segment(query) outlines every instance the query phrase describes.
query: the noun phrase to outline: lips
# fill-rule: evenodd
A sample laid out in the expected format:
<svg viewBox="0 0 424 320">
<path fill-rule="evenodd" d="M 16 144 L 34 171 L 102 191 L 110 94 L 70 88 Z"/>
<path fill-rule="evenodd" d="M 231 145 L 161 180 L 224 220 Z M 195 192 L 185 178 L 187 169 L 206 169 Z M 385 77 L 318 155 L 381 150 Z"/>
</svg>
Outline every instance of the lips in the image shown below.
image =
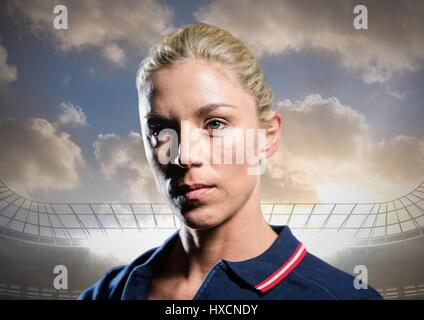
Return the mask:
<svg viewBox="0 0 424 320">
<path fill-rule="evenodd" d="M 201 184 L 197 183 L 198 184 L 190 184 L 192 185 L 184 184 L 182 185 L 178 188 L 176 193 L 181 196 L 183 196 L 187 199 L 193 200 L 194 199 L 198 199 L 211 192 L 215 187 L 214 185 L 205 184 Z"/>
</svg>

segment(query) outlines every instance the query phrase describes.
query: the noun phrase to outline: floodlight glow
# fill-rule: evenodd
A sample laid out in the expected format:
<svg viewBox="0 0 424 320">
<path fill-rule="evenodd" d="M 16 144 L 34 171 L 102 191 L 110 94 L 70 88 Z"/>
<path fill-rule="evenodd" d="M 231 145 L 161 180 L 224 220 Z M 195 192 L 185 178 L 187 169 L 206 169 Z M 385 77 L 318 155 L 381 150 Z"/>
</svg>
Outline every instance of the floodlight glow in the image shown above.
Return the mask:
<svg viewBox="0 0 424 320">
<path fill-rule="evenodd" d="M 107 258 L 111 258 L 123 263 L 127 263 L 134 259 L 149 249 L 160 245 L 170 234 L 176 230 L 156 229 L 151 230 L 143 230 L 142 232 L 136 231 L 135 233 L 119 232 L 110 234 L 100 233 L 90 237 L 84 241 L 84 246 L 88 248 L 92 253 L 100 257 Z"/>
</svg>

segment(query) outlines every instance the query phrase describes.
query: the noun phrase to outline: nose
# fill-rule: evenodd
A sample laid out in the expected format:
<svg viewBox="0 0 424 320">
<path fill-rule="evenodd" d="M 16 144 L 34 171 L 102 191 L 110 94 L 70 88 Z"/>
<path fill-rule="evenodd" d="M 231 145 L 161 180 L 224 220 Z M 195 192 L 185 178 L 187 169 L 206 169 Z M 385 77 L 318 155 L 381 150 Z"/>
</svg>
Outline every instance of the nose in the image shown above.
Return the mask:
<svg viewBox="0 0 424 320">
<path fill-rule="evenodd" d="M 205 156 L 205 150 L 204 142 L 201 135 L 197 129 L 190 130 L 187 126 L 186 128 L 182 127 L 181 132 L 180 138 L 180 142 L 178 146 L 178 152 L 177 156 L 175 160 L 175 164 L 182 168 L 189 168 L 193 166 L 200 166 L 203 162 L 202 157 Z"/>
<path fill-rule="evenodd" d="M 188 168 L 192 166 L 192 163 L 190 155 L 188 155 L 184 154 L 181 150 L 181 145 L 180 143 L 178 150 L 178 155 L 175 162 L 176 165 L 182 168 Z"/>
</svg>

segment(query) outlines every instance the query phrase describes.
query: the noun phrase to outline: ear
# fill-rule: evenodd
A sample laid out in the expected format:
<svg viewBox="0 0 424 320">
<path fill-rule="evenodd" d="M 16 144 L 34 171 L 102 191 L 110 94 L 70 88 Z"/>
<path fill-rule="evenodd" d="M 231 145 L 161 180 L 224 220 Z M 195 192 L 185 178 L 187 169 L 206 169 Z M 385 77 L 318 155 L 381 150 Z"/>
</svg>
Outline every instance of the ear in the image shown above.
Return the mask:
<svg viewBox="0 0 424 320">
<path fill-rule="evenodd" d="M 282 120 L 283 122 L 282 115 L 277 111 L 272 111 L 270 115 L 266 121 L 264 125 L 264 129 L 266 129 L 266 158 L 270 157 L 277 151 L 280 144 L 280 140 L 282 128 Z"/>
</svg>

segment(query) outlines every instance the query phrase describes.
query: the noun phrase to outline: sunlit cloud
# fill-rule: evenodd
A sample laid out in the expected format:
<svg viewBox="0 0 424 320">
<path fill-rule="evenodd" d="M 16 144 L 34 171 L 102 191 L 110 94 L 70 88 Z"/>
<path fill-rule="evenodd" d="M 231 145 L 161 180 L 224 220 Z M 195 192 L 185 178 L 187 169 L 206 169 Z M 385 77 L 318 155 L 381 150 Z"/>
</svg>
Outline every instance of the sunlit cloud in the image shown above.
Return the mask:
<svg viewBox="0 0 424 320">
<path fill-rule="evenodd" d="M 8 64 L 8 54 L 6 48 L 0 45 L 0 88 L 6 87 L 9 84 L 17 80 L 17 69 L 15 66 Z"/>
<path fill-rule="evenodd" d="M 72 104 L 71 102 L 62 102 L 59 106 L 61 113 L 59 114 L 57 123 L 59 126 L 68 127 L 74 128 L 87 126 L 88 124 L 85 114 L 80 106 Z"/>
<path fill-rule="evenodd" d="M 59 2 L 67 7 L 69 16 L 69 30 L 57 30 L 53 28 L 53 8 L 58 2 L 54 0 L 47 1 L 8 1 L 8 13 L 19 21 L 25 22 L 31 32 L 40 37 L 48 36 L 54 40 L 60 50 L 66 51 L 90 48 L 99 49 L 100 55 L 119 66 L 123 66 L 126 58 L 125 46 L 129 46 L 137 50 L 146 50 L 159 38 L 161 34 L 172 28 L 173 10 L 164 4 L 151 0 L 127 0 L 124 5 L 120 2 L 99 0 L 89 1 L 78 0 L 74 1 L 66 0 Z"/>
<path fill-rule="evenodd" d="M 103 47 L 102 52 L 103 56 L 107 58 L 107 59 L 120 66 L 124 66 L 126 58 L 124 50 L 116 44 L 114 43 L 109 43 Z"/>
<path fill-rule="evenodd" d="M 36 190 L 67 190 L 75 188 L 79 186 L 86 167 L 86 163 L 81 150 L 70 138 L 68 134 L 60 131 L 51 123 L 45 119 L 34 118 L 20 121 L 16 120 L 0 120 L 0 148 L 1 152 L 0 171 L 0 177 L 10 187 L 19 193 L 28 194 Z"/>
<path fill-rule="evenodd" d="M 101 174 L 107 179 L 123 182 L 126 188 L 123 195 L 127 200 L 142 202 L 144 201 L 151 202 L 164 202 L 156 188 L 154 177 L 146 158 L 142 139 L 140 134 L 131 131 L 128 136 L 122 138 L 117 135 L 112 133 L 99 135 L 93 146 L 96 159 L 99 165 Z"/>
<path fill-rule="evenodd" d="M 319 95 L 310 95 L 299 101 L 285 100 L 279 103 L 277 109 L 282 113 L 284 125 L 280 149 L 268 162 L 267 172 L 264 178 L 264 197 L 269 201 L 294 201 L 349 202 L 386 201 L 408 192 L 416 187 L 424 177 L 424 138 L 396 136 L 381 140 L 373 139 L 369 124 L 364 115 L 343 104 L 337 98 L 324 98 Z"/>
<path fill-rule="evenodd" d="M 276 55 L 291 50 L 317 49 L 332 53 L 339 57 L 342 64 L 347 68 L 359 73 L 364 81 L 369 83 L 386 81 L 396 74 L 422 69 L 424 58 L 424 24 L 422 17 L 424 13 L 424 5 L 423 1 L 397 0 L 384 1 L 384 9 L 379 1 L 364 1 L 360 3 L 368 7 L 369 29 L 356 31 L 353 26 L 353 7 L 359 3 L 353 0 L 341 2 L 328 0 L 312 1 L 294 1 L 290 0 L 276 1 L 271 0 L 259 1 L 236 1 L 214 0 L 198 10 L 194 15 L 201 21 L 223 27 L 241 38 L 259 55 Z"/>
</svg>

